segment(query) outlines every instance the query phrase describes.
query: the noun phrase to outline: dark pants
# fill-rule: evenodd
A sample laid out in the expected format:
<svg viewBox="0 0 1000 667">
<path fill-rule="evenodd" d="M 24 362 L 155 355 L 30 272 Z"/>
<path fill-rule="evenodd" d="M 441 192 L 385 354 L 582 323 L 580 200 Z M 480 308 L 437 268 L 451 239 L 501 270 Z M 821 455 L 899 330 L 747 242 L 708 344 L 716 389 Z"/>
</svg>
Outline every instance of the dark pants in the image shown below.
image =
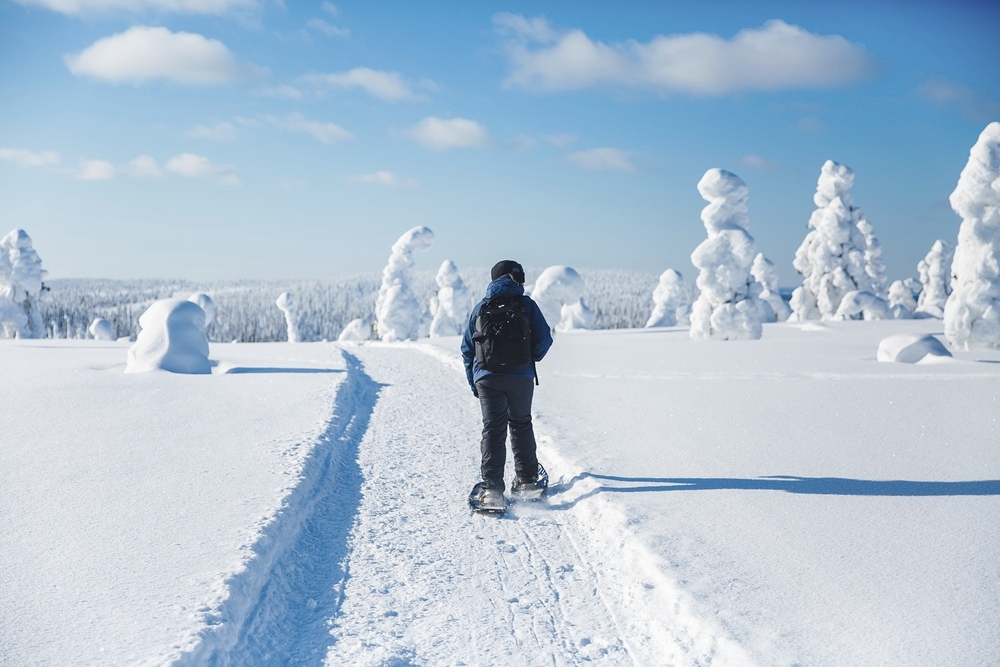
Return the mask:
<svg viewBox="0 0 1000 667">
<path fill-rule="evenodd" d="M 531 406 L 534 386 L 532 378 L 497 375 L 487 375 L 476 383 L 483 416 L 483 428 L 481 446 L 482 459 L 481 472 L 484 481 L 490 486 L 503 491 L 505 487 L 503 476 L 506 456 L 506 435 L 509 427 L 516 474 L 533 480 L 537 472 L 536 444 L 531 421 Z"/>
</svg>

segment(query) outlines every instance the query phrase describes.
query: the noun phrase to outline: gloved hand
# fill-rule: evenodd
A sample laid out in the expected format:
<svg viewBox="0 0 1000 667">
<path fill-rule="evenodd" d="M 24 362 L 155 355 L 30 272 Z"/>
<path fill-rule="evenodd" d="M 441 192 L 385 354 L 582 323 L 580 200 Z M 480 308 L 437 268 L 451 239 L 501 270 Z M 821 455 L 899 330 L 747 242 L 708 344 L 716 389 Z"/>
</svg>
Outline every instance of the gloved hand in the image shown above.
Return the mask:
<svg viewBox="0 0 1000 667">
<path fill-rule="evenodd" d="M 476 396 L 477 400 L 479 397 L 478 390 L 476 386 L 474 384 L 472 387 L 472 392 L 475 398 Z"/>
</svg>

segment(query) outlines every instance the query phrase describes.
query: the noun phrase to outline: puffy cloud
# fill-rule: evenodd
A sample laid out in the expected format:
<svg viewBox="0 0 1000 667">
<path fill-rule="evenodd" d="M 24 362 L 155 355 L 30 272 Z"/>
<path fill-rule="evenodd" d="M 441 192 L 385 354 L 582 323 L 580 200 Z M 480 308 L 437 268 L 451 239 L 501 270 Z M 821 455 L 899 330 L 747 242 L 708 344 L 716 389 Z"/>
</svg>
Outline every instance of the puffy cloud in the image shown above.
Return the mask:
<svg viewBox="0 0 1000 667">
<path fill-rule="evenodd" d="M 492 146 L 493 142 L 486 128 L 474 121 L 463 118 L 457 118 L 446 120 L 431 116 L 420 121 L 407 132 L 407 136 L 429 149 L 438 152 L 444 152 L 456 148 L 474 147 L 479 148 L 487 148 Z"/>
<path fill-rule="evenodd" d="M 307 22 L 307 27 L 311 28 L 316 31 L 321 32 L 331 37 L 350 38 L 350 30 L 333 25 L 322 19 L 316 18 Z"/>
<path fill-rule="evenodd" d="M 75 180 L 90 181 L 98 181 L 113 180 L 116 176 L 117 171 L 112 163 L 102 160 L 85 160 L 81 162 L 79 170 L 73 177 Z"/>
<path fill-rule="evenodd" d="M 181 14 L 222 15 L 234 12 L 242 13 L 259 10 L 261 5 L 259 0 L 15 0 L 18 4 L 41 7 L 67 15 L 102 13 L 121 11 L 140 12 L 150 10 Z"/>
<path fill-rule="evenodd" d="M 1000 115 L 1000 103 L 989 98 L 984 91 L 972 87 L 962 82 L 944 77 L 934 77 L 921 82 L 915 91 L 918 98 L 940 109 L 955 111 L 961 115 L 973 120 L 984 121 L 990 121 Z"/>
<path fill-rule="evenodd" d="M 235 126 L 228 122 L 224 121 L 212 126 L 197 125 L 186 133 L 189 138 L 206 139 L 216 141 L 231 141 L 235 139 L 237 131 Z"/>
<path fill-rule="evenodd" d="M 636 169 L 630 158 L 628 153 L 619 149 L 607 147 L 578 151 L 568 155 L 567 160 L 572 164 L 582 169 L 589 170 L 612 170 L 626 172 L 634 172 Z"/>
<path fill-rule="evenodd" d="M 302 78 L 307 81 L 313 83 L 348 89 L 360 88 L 369 94 L 385 101 L 415 101 L 421 99 L 412 90 L 399 73 L 376 70 L 365 67 L 359 67 L 346 72 L 323 74 L 311 74 Z"/>
<path fill-rule="evenodd" d="M 296 112 L 288 114 L 282 117 L 268 116 L 268 120 L 276 126 L 290 131 L 303 132 L 308 134 L 325 144 L 341 141 L 347 141 L 355 139 L 351 133 L 335 123 L 326 123 L 308 120 L 301 114 Z"/>
<path fill-rule="evenodd" d="M 408 179 L 402 180 L 391 172 L 382 170 L 374 173 L 348 177 L 348 181 L 352 183 L 363 184 L 373 184 L 391 188 L 409 187 L 410 188 L 417 187 L 417 183 L 412 179 Z"/>
<path fill-rule="evenodd" d="M 507 52 L 512 68 L 504 82 L 505 86 L 537 91 L 563 91 L 602 86 L 640 88 L 662 92 L 683 92 L 701 95 L 720 95 L 741 91 L 763 91 L 806 88 L 815 89 L 839 87 L 861 82 L 871 77 L 878 68 L 875 59 L 863 45 L 850 42 L 838 35 L 818 35 L 779 20 L 768 21 L 760 28 L 742 30 L 728 40 L 714 34 L 698 33 L 657 36 L 644 44 L 634 40 L 610 44 L 592 40 L 581 30 L 554 31 L 544 18 L 527 19 L 519 15 L 499 14 L 493 18 L 496 31 L 507 38 Z"/>
<path fill-rule="evenodd" d="M 10 148 L 0 147 L 0 161 L 10 162 L 20 167 L 35 167 L 50 166 L 58 164 L 60 160 L 58 153 L 51 151 L 46 151 L 38 153 L 23 149 Z"/>
<path fill-rule="evenodd" d="M 129 167 L 129 173 L 135 177 L 149 177 L 160 178 L 166 174 L 154 157 L 144 154 L 138 156 L 131 161 Z"/>
<path fill-rule="evenodd" d="M 76 55 L 68 54 L 63 58 L 73 75 L 85 76 L 113 83 L 140 83 L 160 79 L 188 85 L 217 85 L 259 76 L 266 70 L 239 61 L 222 42 L 198 34 L 182 32 L 175 33 L 161 27 L 133 26 L 124 32 L 100 39 Z"/>
<path fill-rule="evenodd" d="M 208 179 L 218 179 L 229 185 L 238 186 L 243 185 L 235 172 L 235 167 L 213 163 L 209 158 L 191 153 L 184 153 L 170 158 L 165 165 L 165 169 L 169 172 L 191 178 Z"/>
</svg>

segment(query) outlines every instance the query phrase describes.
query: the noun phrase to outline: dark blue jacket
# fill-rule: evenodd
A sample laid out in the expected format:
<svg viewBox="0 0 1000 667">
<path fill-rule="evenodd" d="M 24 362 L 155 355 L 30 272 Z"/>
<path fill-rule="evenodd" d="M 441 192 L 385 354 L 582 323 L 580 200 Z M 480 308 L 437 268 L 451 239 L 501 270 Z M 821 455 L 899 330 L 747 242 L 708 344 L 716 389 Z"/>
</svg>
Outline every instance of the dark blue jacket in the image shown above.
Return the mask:
<svg viewBox="0 0 1000 667">
<path fill-rule="evenodd" d="M 473 308 L 461 346 L 469 384 L 474 387 L 475 383 L 484 376 L 492 374 L 534 378 L 533 364 L 523 368 L 505 372 L 495 373 L 479 367 L 476 361 L 475 346 L 472 338 L 475 328 L 476 318 L 485 300 L 495 297 L 522 296 L 531 324 L 532 348 L 532 357 L 535 362 L 541 361 L 549 349 L 553 341 L 550 328 L 537 305 L 530 297 L 524 296 L 524 288 L 506 275 L 488 284 L 485 299 Z"/>
</svg>

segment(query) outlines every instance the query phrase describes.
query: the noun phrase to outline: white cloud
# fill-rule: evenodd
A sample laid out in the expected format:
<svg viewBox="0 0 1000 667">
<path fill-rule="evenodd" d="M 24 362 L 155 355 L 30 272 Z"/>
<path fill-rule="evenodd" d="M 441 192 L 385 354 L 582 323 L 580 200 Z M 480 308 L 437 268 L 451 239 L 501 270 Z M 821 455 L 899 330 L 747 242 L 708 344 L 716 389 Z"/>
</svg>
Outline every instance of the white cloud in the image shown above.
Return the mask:
<svg viewBox="0 0 1000 667">
<path fill-rule="evenodd" d="M 182 32 L 174 33 L 163 27 L 134 26 L 123 32 L 99 40 L 76 55 L 67 54 L 64 59 L 70 71 L 76 76 L 86 76 L 113 83 L 140 83 L 160 79 L 188 85 L 215 85 L 259 77 L 266 70 L 239 61 L 222 42 L 204 37 L 198 34 Z"/>
<path fill-rule="evenodd" d="M 382 170 L 371 174 L 364 174 L 356 176 L 350 176 L 347 180 L 352 183 L 363 184 L 372 184 L 390 188 L 413 188 L 417 187 L 417 182 L 412 179 L 401 179 L 391 172 Z"/>
<path fill-rule="evenodd" d="M 340 13 L 338 8 L 332 3 L 325 0 L 321 5 L 321 9 L 329 14 L 334 17 L 337 17 Z"/>
<path fill-rule="evenodd" d="M 446 120 L 431 116 L 421 120 L 405 134 L 425 147 L 438 152 L 444 152 L 456 148 L 472 147 L 479 148 L 489 148 L 493 142 L 486 128 L 474 121 L 462 118 L 457 118 Z"/>
<path fill-rule="evenodd" d="M 224 15 L 232 12 L 241 13 L 260 11 L 261 3 L 257 0 L 13 0 L 20 5 L 42 7 L 66 15 L 100 14 L 118 11 L 125 11 L 137 13 L 147 11 L 154 11 L 183 14 L 210 15 Z"/>
<path fill-rule="evenodd" d="M 766 160 L 763 158 L 755 154 L 746 154 L 741 160 L 741 164 L 750 168 L 768 171 L 775 171 L 779 168 L 777 164 Z"/>
<path fill-rule="evenodd" d="M 567 156 L 567 160 L 572 164 L 582 169 L 589 170 L 612 170 L 626 172 L 634 172 L 636 169 L 630 158 L 628 153 L 619 149 L 608 147 L 598 148 L 574 152 Z"/>
<path fill-rule="evenodd" d="M 985 122 L 993 120 L 1000 115 L 1000 102 L 990 99 L 984 91 L 972 87 L 962 82 L 944 77 L 934 77 L 921 82 L 915 90 L 917 97 L 940 109 L 955 111 L 961 115 L 974 120 Z"/>
<path fill-rule="evenodd" d="M 544 137 L 547 142 L 558 148 L 567 148 L 578 140 L 577 136 L 572 134 L 564 133 L 563 134 L 553 135 L 547 135 Z"/>
<path fill-rule="evenodd" d="M 537 91 L 561 91 L 603 86 L 651 89 L 662 93 L 675 91 L 703 95 L 721 95 L 739 91 L 832 88 L 858 83 L 871 77 L 878 68 L 875 59 L 863 45 L 850 42 L 838 35 L 818 35 L 779 20 L 770 20 L 760 28 L 742 30 L 728 40 L 713 34 L 697 33 L 657 36 L 644 44 L 634 40 L 609 44 L 592 40 L 581 30 L 553 31 L 544 18 L 528 19 L 517 15 L 499 14 L 493 17 L 497 32 L 507 38 L 507 52 L 512 68 L 504 82 L 505 86 Z"/>
<path fill-rule="evenodd" d="M 130 162 L 129 173 L 135 177 L 149 177 L 160 178 L 166 174 L 163 169 L 155 159 L 148 155 L 144 154 L 136 157 Z"/>
<path fill-rule="evenodd" d="M 73 177 L 75 180 L 90 181 L 99 181 L 112 180 L 116 177 L 117 171 L 112 163 L 102 160 L 85 160 L 81 161 L 79 169 Z"/>
<path fill-rule="evenodd" d="M 332 37 L 346 38 L 350 38 L 350 30 L 345 28 L 341 28 L 322 19 L 317 18 L 307 21 L 307 27 Z"/>
<path fill-rule="evenodd" d="M 169 172 L 191 178 L 210 179 L 218 179 L 229 185 L 238 186 L 242 184 L 235 172 L 235 167 L 213 163 L 209 158 L 191 153 L 184 153 L 170 158 L 165 165 L 165 169 Z"/>
<path fill-rule="evenodd" d="M 58 153 L 51 151 L 46 151 L 38 153 L 23 149 L 9 148 L 0 147 L 0 161 L 10 162 L 22 168 L 34 167 L 52 166 L 58 164 L 60 160 Z"/>
<path fill-rule="evenodd" d="M 235 140 L 237 134 L 237 130 L 235 126 L 228 122 L 224 121 L 212 126 L 198 125 L 185 133 L 188 138 L 205 139 L 222 142 Z"/>
<path fill-rule="evenodd" d="M 282 117 L 268 116 L 267 119 L 276 126 L 290 131 L 303 132 L 312 136 L 322 143 L 327 144 L 339 141 L 347 141 L 355 139 L 351 133 L 335 123 L 326 123 L 308 120 L 301 114 L 296 112 L 288 114 Z"/>
<path fill-rule="evenodd" d="M 509 143 L 510 147 L 519 152 L 531 152 L 537 145 L 537 140 L 530 136 L 522 134 L 517 134 Z"/>
<path fill-rule="evenodd" d="M 414 101 L 422 99 L 414 93 L 398 72 L 391 72 L 376 70 L 365 67 L 359 67 L 346 72 L 323 74 L 313 74 L 305 76 L 304 79 L 315 84 L 325 84 L 331 86 L 348 89 L 359 88 L 371 95 L 385 101 Z M 423 86 L 429 88 L 428 84 L 422 83 Z"/>
</svg>

